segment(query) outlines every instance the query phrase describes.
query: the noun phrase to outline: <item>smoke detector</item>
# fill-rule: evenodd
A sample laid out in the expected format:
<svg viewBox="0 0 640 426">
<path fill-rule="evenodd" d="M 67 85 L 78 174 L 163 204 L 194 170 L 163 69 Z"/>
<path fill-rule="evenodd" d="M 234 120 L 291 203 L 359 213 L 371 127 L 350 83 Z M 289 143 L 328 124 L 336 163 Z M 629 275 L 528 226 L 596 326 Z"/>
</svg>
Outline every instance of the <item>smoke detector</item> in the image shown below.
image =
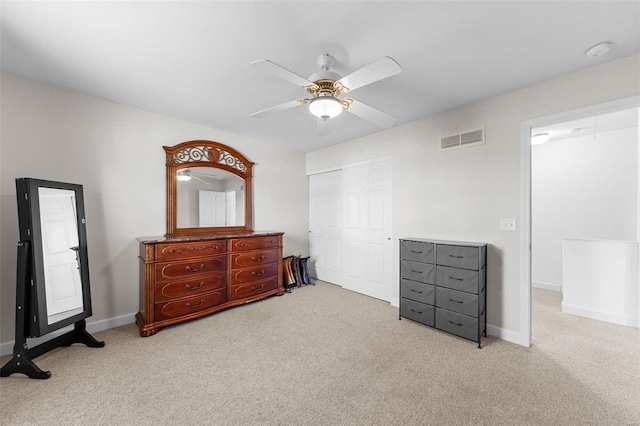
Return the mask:
<svg viewBox="0 0 640 426">
<path fill-rule="evenodd" d="M 609 52 L 611 48 L 611 43 L 607 42 L 603 42 L 592 47 L 586 51 L 586 56 L 590 58 L 594 58 L 605 55 L 605 54 Z"/>
</svg>

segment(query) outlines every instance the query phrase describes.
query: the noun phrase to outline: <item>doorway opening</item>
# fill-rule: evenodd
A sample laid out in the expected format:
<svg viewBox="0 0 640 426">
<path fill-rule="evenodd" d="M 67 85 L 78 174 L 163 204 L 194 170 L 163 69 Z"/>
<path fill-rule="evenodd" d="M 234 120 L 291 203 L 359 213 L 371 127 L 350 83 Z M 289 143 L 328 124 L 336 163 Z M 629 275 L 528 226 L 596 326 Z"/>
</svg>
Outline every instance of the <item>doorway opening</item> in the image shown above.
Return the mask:
<svg viewBox="0 0 640 426">
<path fill-rule="evenodd" d="M 549 300 L 557 300 L 560 292 L 577 295 L 579 300 L 563 301 L 563 312 L 580 315 L 588 311 L 615 311 L 615 301 L 607 300 L 608 305 L 599 307 L 588 306 L 589 300 L 604 300 L 596 287 L 588 288 L 585 277 L 596 281 L 599 273 L 590 267 L 599 264 L 602 260 L 580 258 L 580 253 L 616 252 L 617 247 L 599 247 L 603 244 L 615 245 L 612 241 L 632 242 L 633 247 L 628 255 L 637 272 L 638 259 L 637 248 L 640 227 L 638 171 L 638 116 L 640 97 L 633 97 L 525 122 L 522 126 L 522 230 L 521 239 L 521 345 L 530 347 L 532 336 L 532 293 Z M 638 326 L 640 300 L 637 274 L 630 285 L 628 273 L 624 278 L 635 293 L 630 322 Z M 574 309 L 576 302 L 585 303 L 582 311 Z M 547 141 L 542 145 L 533 145 L 542 137 Z M 564 287 L 569 284 L 580 287 L 578 291 Z M 622 188 L 623 181 L 633 183 Z"/>
</svg>

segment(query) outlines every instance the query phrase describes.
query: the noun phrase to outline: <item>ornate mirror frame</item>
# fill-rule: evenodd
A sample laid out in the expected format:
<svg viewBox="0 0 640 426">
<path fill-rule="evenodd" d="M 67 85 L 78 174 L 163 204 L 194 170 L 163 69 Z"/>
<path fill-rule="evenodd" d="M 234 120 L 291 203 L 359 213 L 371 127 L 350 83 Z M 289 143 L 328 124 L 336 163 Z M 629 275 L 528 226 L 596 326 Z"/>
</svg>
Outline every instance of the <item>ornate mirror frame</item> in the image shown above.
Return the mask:
<svg viewBox="0 0 640 426">
<path fill-rule="evenodd" d="M 166 219 L 167 231 L 166 236 L 213 234 L 248 233 L 253 231 L 252 204 L 253 197 L 252 190 L 252 168 L 254 164 L 243 155 L 231 147 L 214 141 L 200 140 L 192 140 L 172 146 L 162 146 L 166 153 L 166 164 L 167 214 Z M 199 227 L 177 228 L 177 171 L 190 167 L 210 167 L 225 170 L 236 175 L 244 181 L 244 226 L 205 227 Z"/>
</svg>

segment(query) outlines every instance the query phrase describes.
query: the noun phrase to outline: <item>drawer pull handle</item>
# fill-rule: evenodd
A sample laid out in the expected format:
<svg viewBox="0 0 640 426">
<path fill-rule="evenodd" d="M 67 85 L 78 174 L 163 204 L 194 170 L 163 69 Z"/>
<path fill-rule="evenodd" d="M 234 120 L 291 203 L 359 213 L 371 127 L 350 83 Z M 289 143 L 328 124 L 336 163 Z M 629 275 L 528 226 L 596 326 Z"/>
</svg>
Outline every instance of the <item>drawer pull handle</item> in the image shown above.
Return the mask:
<svg viewBox="0 0 640 426">
<path fill-rule="evenodd" d="M 191 303 L 187 302 L 186 305 L 186 307 L 191 309 L 196 308 L 203 305 L 205 303 L 205 299 L 201 299 L 199 304 L 195 305 L 191 305 Z"/>
<path fill-rule="evenodd" d="M 422 311 L 418 311 L 411 309 L 410 309 L 411 311 L 417 314 L 422 314 Z"/>
<path fill-rule="evenodd" d="M 461 301 L 454 300 L 450 298 L 449 297 L 449 301 L 456 303 L 464 304 L 463 303 L 465 302 Z"/>
<path fill-rule="evenodd" d="M 454 325 L 462 327 L 463 325 L 464 324 L 456 323 L 454 322 L 449 320 L 448 322 Z"/>
<path fill-rule="evenodd" d="M 198 285 L 197 287 L 193 287 L 189 284 L 186 284 L 185 287 L 188 290 L 196 290 L 202 288 L 204 285 L 204 281 L 201 281 Z"/>
<path fill-rule="evenodd" d="M 263 269 L 260 273 L 252 272 L 252 275 L 255 277 L 259 277 L 265 274 L 265 272 Z"/>
<path fill-rule="evenodd" d="M 449 256 L 451 257 L 460 259 L 464 258 L 464 256 L 450 255 Z"/>
<path fill-rule="evenodd" d="M 422 291 L 418 291 L 413 289 L 410 289 L 411 292 L 422 294 L 423 293 Z"/>
<path fill-rule="evenodd" d="M 202 264 L 200 264 L 199 268 L 195 269 L 188 265 L 184 268 L 188 271 L 191 272 L 196 272 L 200 271 L 204 269 L 205 265 L 203 262 Z"/>
<path fill-rule="evenodd" d="M 412 253 L 421 254 L 424 252 L 422 251 L 417 251 L 411 250 Z"/>
<path fill-rule="evenodd" d="M 252 256 L 251 259 L 253 261 L 258 261 L 256 262 L 262 261 L 266 258 L 265 257 L 263 254 L 260 258 L 257 258 Z"/>
<path fill-rule="evenodd" d="M 262 290 L 265 286 L 264 284 L 263 284 L 259 287 L 253 287 L 252 285 L 251 290 L 254 291 Z"/>
<path fill-rule="evenodd" d="M 458 281 L 465 281 L 462 279 L 453 277 L 449 277 L 450 279 Z"/>
<path fill-rule="evenodd" d="M 411 270 L 411 272 L 418 273 L 423 273 L 423 271 Z"/>
</svg>

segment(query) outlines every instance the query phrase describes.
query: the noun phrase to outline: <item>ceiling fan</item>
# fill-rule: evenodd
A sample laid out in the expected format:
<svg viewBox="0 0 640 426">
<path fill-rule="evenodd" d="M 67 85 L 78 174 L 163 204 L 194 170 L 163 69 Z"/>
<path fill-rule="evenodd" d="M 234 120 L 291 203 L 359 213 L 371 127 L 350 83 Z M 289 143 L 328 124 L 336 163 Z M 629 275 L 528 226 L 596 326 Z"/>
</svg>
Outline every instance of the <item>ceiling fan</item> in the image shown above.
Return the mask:
<svg viewBox="0 0 640 426">
<path fill-rule="evenodd" d="M 308 92 L 311 98 L 302 98 L 271 107 L 251 114 L 256 119 L 302 105 L 308 104 L 310 112 L 318 118 L 319 133 L 322 134 L 325 128 L 324 122 L 340 114 L 343 110 L 351 113 L 383 128 L 390 128 L 395 124 L 396 118 L 384 112 L 349 97 L 340 98 L 340 95 L 364 86 L 400 73 L 402 69 L 398 63 L 391 57 L 385 57 L 343 77 L 329 70 L 335 64 L 335 60 L 329 53 L 319 56 L 317 62 L 321 70 L 307 79 L 269 60 L 258 60 L 251 63 L 255 67 L 302 87 Z"/>
<path fill-rule="evenodd" d="M 212 174 L 201 173 L 195 172 L 189 169 L 184 169 L 186 170 L 181 170 L 177 172 L 177 180 L 179 181 L 186 182 L 192 179 L 192 178 L 196 180 L 205 184 L 210 185 L 210 183 L 203 179 L 222 179 L 222 178 Z"/>
</svg>

